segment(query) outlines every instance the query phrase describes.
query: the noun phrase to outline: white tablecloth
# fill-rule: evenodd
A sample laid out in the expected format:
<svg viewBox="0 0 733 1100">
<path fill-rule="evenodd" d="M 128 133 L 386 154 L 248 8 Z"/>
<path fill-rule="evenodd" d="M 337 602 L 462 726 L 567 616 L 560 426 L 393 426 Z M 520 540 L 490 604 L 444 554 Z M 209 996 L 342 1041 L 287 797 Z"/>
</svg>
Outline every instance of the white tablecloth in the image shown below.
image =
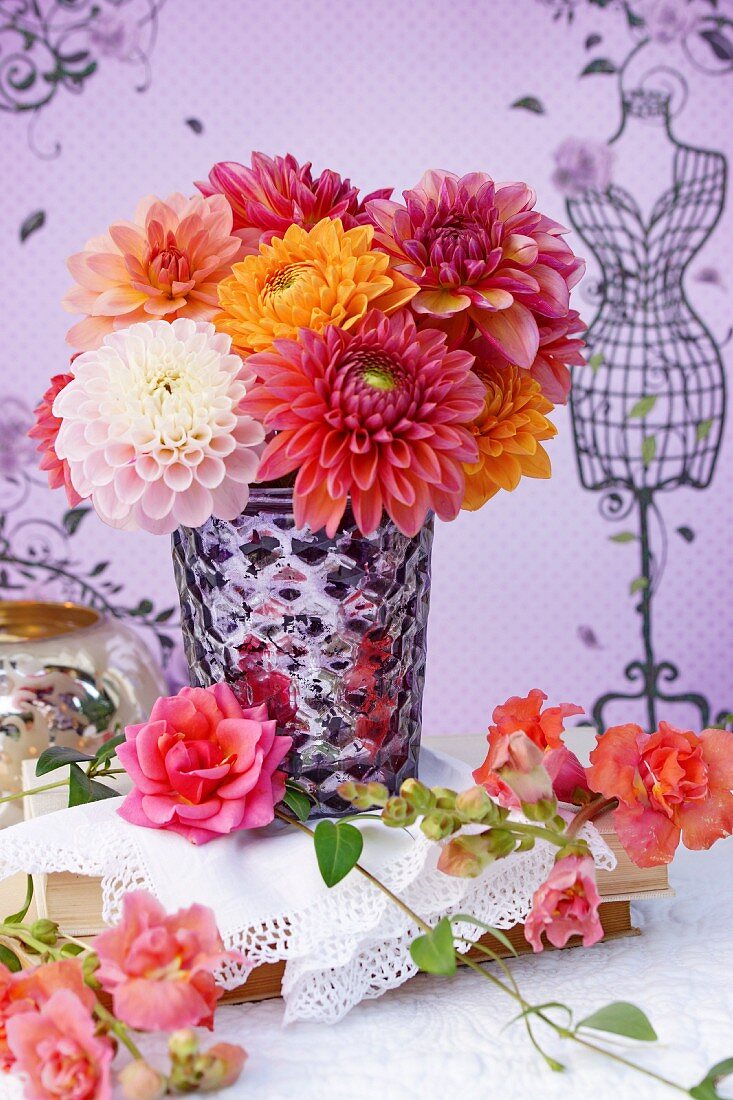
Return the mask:
<svg viewBox="0 0 733 1100">
<path fill-rule="evenodd" d="M 422 976 L 377 1000 L 360 1004 L 338 1025 L 295 1024 L 283 1029 L 280 1000 L 220 1009 L 215 1038 L 240 1042 L 251 1054 L 241 1081 L 221 1096 L 231 1100 L 406 1100 L 566 1100 L 567 1096 L 588 1096 L 596 1100 L 663 1100 L 675 1093 L 610 1062 L 549 1037 L 550 1050 L 569 1066 L 566 1074 L 552 1074 L 530 1046 L 520 1023 L 501 1031 L 513 1014 L 513 1004 L 473 973 L 461 972 L 451 980 Z M 644 936 L 517 960 L 511 964 L 526 997 L 533 1001 L 564 1000 L 581 1016 L 613 1000 L 632 1000 L 648 1013 L 663 1045 L 651 1048 L 624 1042 L 615 1049 L 688 1086 L 698 1081 L 712 1064 L 733 1054 L 733 838 L 702 854 L 680 850 L 669 876 L 678 896 L 634 906 L 635 923 L 643 929 Z M 0 1098 L 20 1096 L 16 1082 L 0 1078 Z M 163 1047 L 145 1039 L 142 1047 L 163 1066 Z M 451 748 L 466 740 L 466 759 L 476 759 L 476 739 L 454 739 Z M 721 1092 L 733 1098 L 733 1085 Z"/>
<path fill-rule="evenodd" d="M 441 1097 L 471 1100 L 552 1100 L 570 1095 L 603 1100 L 656 1100 L 675 1095 L 670 1090 L 569 1044 L 550 1039 L 550 1049 L 569 1066 L 566 1074 L 551 1073 L 530 1046 L 520 1023 L 501 1031 L 513 1014 L 512 1003 L 473 973 L 461 973 L 451 980 L 421 976 L 378 1000 L 358 1006 L 336 1027 L 301 1023 L 281 1028 L 282 1006 L 278 1000 L 220 1010 L 216 1037 L 244 1044 L 251 1056 L 241 1082 L 223 1096 L 245 1100 L 376 1100 L 431 1100 Z M 645 1008 L 664 1046 L 645 1050 L 642 1044 L 623 1043 L 614 1049 L 634 1055 L 645 1065 L 690 1086 L 714 1063 L 733 1054 L 733 839 L 708 853 L 680 853 L 670 875 L 678 896 L 635 906 L 635 918 L 644 936 L 513 961 L 512 966 L 525 995 L 535 1002 L 562 999 L 583 1015 L 611 1001 L 625 998 Z"/>
</svg>

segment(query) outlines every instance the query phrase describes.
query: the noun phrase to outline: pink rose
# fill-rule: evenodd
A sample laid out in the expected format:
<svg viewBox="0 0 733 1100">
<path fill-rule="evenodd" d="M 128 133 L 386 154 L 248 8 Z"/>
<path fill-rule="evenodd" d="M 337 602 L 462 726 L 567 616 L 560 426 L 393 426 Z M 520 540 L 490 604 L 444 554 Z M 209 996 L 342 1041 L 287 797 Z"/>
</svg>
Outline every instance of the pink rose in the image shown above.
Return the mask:
<svg viewBox="0 0 733 1100">
<path fill-rule="evenodd" d="M 266 705 L 243 709 L 229 686 L 218 684 L 207 689 L 185 687 L 175 696 L 157 699 L 147 723 L 126 727 L 126 742 L 116 750 L 135 787 L 122 804 L 119 814 L 132 824 L 176 831 L 197 845 L 234 831 L 262 827 L 273 821 L 275 804 L 284 796 L 285 773 L 276 770 L 290 749 L 292 738 L 275 735 L 276 723 L 268 719 Z"/>
<path fill-rule="evenodd" d="M 543 951 L 542 932 L 555 947 L 563 948 L 572 935 L 581 935 L 585 946 L 590 946 L 603 938 L 603 931 L 598 914 L 600 899 L 595 878 L 595 864 L 591 856 L 566 856 L 555 863 L 547 880 L 534 894 L 532 909 L 525 923 L 525 937 L 535 952 Z"/>
<path fill-rule="evenodd" d="M 146 1031 L 169 1030 L 198 1026 L 212 1027 L 214 1010 L 223 990 L 216 985 L 213 974 L 225 962 L 242 962 L 238 953 L 227 952 L 220 937 L 212 910 L 197 904 L 171 915 L 146 891 L 135 891 L 124 896 L 122 918 L 118 924 L 97 936 L 92 945 L 101 963 L 95 975 L 104 989 L 112 995 L 115 1015 L 132 1028 Z"/>
<path fill-rule="evenodd" d="M 0 964 L 0 1069 L 7 1071 L 13 1066 L 15 1058 L 7 1043 L 6 1025 L 9 1018 L 16 1014 L 36 1011 L 49 1001 L 55 992 L 64 989 L 72 992 L 90 1012 L 95 1004 L 95 994 L 85 985 L 81 963 L 70 959 L 46 963 L 13 975 L 4 964 Z"/>
<path fill-rule="evenodd" d="M 89 1010 L 76 995 L 67 989 L 60 989 L 37 1011 L 23 1012 L 12 1016 L 7 1022 L 8 1044 L 16 1060 L 15 1069 L 26 1077 L 25 1093 L 26 1100 L 57 1100 L 61 1096 L 73 1100 L 107 1100 L 111 1097 L 110 1068 L 113 1057 L 113 1048 L 109 1039 L 95 1035 L 96 1023 Z"/>
</svg>

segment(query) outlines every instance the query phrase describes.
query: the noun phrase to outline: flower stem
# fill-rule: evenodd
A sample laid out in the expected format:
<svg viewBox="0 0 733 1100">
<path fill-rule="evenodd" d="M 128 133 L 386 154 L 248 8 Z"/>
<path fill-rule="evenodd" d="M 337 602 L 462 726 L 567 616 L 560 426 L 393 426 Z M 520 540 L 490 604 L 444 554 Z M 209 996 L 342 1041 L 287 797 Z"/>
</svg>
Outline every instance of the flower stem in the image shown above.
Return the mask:
<svg viewBox="0 0 733 1100">
<path fill-rule="evenodd" d="M 427 934 L 432 933 L 432 928 L 404 902 L 357 861 L 353 868 L 382 892 L 415 923 Z M 276 809 L 275 813 L 278 818 L 298 828 L 313 838 L 315 832 L 299 820 Z"/>
<path fill-rule="evenodd" d="M 538 825 L 525 824 L 509 821 L 501 828 L 506 828 L 513 833 L 520 835 L 524 835 L 533 836 L 553 844 L 558 847 L 561 848 L 566 846 L 569 833 L 559 833 L 553 830 L 548 829 Z"/>
<path fill-rule="evenodd" d="M 568 826 L 566 833 L 567 836 L 572 837 L 576 835 L 585 823 L 591 821 L 598 816 L 603 813 L 618 806 L 618 801 L 615 797 L 606 799 L 601 795 L 599 795 L 580 809 Z"/>
<path fill-rule="evenodd" d="M 533 1045 L 550 1067 L 557 1070 L 564 1068 L 544 1051 L 533 1034 L 528 1018 L 530 1009 L 561 1038 L 570 1039 L 589 1050 L 606 1056 L 613 1061 L 689 1096 L 689 1090 L 675 1082 L 580 1036 L 575 1031 L 556 1022 L 526 1001 L 507 965 L 499 957 L 494 958 L 509 978 L 509 985 L 467 955 L 461 955 L 454 946 L 454 953 L 465 965 L 516 1001 L 521 1008 L 528 1034 Z M 604 799 L 600 796 L 579 812 L 564 836 L 538 826 L 512 824 L 510 828 L 519 830 L 526 835 L 535 835 L 558 845 L 564 845 L 568 835 L 573 835 L 582 824 L 617 803 L 614 799 Z M 434 930 L 427 923 L 375 876 L 360 864 L 356 863 L 353 868 L 369 881 L 395 904 L 419 927 L 428 935 Z M 277 809 L 274 814 L 281 820 L 297 828 L 313 838 L 315 832 L 302 822 Z"/>
<path fill-rule="evenodd" d="M 16 800 L 28 796 L 69 785 L 69 779 L 64 779 L 30 789 L 24 790 L 0 797 L 0 804 Z"/>
<path fill-rule="evenodd" d="M 141 1052 L 132 1039 L 126 1026 L 104 1007 L 101 1002 L 97 1001 L 94 1008 L 94 1012 L 98 1019 L 106 1025 L 109 1031 L 113 1033 L 123 1044 L 135 1059 L 142 1060 L 143 1056 Z"/>
</svg>

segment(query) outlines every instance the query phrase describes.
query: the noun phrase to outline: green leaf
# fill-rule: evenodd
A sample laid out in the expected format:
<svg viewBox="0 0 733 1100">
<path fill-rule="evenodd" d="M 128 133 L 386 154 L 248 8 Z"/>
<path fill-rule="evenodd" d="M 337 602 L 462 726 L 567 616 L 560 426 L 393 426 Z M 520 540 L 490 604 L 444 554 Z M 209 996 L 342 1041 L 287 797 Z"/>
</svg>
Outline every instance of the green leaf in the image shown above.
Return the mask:
<svg viewBox="0 0 733 1100">
<path fill-rule="evenodd" d="M 481 928 L 488 933 L 508 950 L 512 956 L 517 957 L 517 952 L 513 945 L 504 932 L 488 924 L 469 914 L 455 914 L 450 918 L 451 922 L 458 921 L 474 925 Z"/>
<path fill-rule="evenodd" d="M 120 732 L 102 744 L 95 754 L 94 758 L 95 766 L 103 763 L 115 756 L 117 747 L 125 742 L 126 737 L 124 732 Z"/>
<path fill-rule="evenodd" d="M 22 907 L 18 912 L 4 918 L 4 924 L 21 924 L 30 907 L 33 896 L 34 888 L 32 876 L 29 874 L 27 877 L 27 882 L 26 893 Z"/>
<path fill-rule="evenodd" d="M 657 395 L 647 395 L 640 398 L 633 406 L 627 415 L 628 419 L 645 417 L 656 405 L 657 399 Z"/>
<path fill-rule="evenodd" d="M 92 779 L 76 764 L 71 764 L 70 769 L 68 806 L 73 807 L 119 796 L 118 792 L 107 786 Z"/>
<path fill-rule="evenodd" d="M 588 365 L 595 374 L 603 364 L 603 355 L 601 352 L 597 352 L 590 356 L 588 361 Z"/>
<path fill-rule="evenodd" d="M 649 584 L 648 579 L 642 576 L 639 576 L 632 581 L 629 587 L 629 593 L 632 595 L 648 588 Z"/>
<path fill-rule="evenodd" d="M 445 916 L 431 931 L 416 938 L 410 945 L 410 953 L 413 960 L 420 970 L 432 974 L 447 976 L 455 974 L 457 967 L 457 962 L 450 920 Z"/>
<path fill-rule="evenodd" d="M 95 780 L 90 780 L 89 784 L 92 802 L 99 801 L 111 798 L 116 798 L 120 797 L 120 793 L 114 789 L 107 786 Z"/>
<path fill-rule="evenodd" d="M 713 1066 L 700 1083 L 689 1090 L 689 1095 L 698 1100 L 720 1100 L 719 1094 L 716 1087 L 719 1082 L 733 1073 L 733 1058 L 728 1058 Z"/>
<path fill-rule="evenodd" d="M 69 795 L 68 806 L 72 807 L 89 803 L 92 801 L 91 788 L 91 782 L 85 772 L 76 763 L 72 763 L 69 772 Z"/>
<path fill-rule="evenodd" d="M 699 441 L 703 441 L 707 439 L 711 431 L 713 423 L 713 419 L 707 419 L 697 423 L 696 428 L 696 439 Z"/>
<path fill-rule="evenodd" d="M 577 1025 L 578 1029 L 585 1028 L 617 1034 L 640 1041 L 653 1042 L 657 1040 L 658 1036 L 644 1012 L 636 1006 L 627 1002 L 614 1002 L 583 1019 Z"/>
<path fill-rule="evenodd" d="M 514 101 L 511 105 L 511 109 L 524 109 L 536 114 L 545 114 L 545 109 L 543 103 L 537 98 L 533 96 L 525 96 Z"/>
<path fill-rule="evenodd" d="M 149 614 L 153 611 L 154 606 L 151 600 L 145 598 L 140 600 L 140 601 L 136 608 L 130 611 L 130 614 L 134 616 L 144 616 Z"/>
<path fill-rule="evenodd" d="M 78 506 L 65 512 L 62 521 L 64 528 L 69 535 L 74 535 L 83 519 L 93 510 L 89 507 Z"/>
<path fill-rule="evenodd" d="M 687 542 L 689 543 L 693 542 L 696 536 L 694 531 L 688 526 L 679 526 L 676 530 L 679 535 Z"/>
<path fill-rule="evenodd" d="M 317 860 L 322 877 L 328 887 L 333 887 L 349 873 L 359 860 L 363 847 L 363 837 L 356 827 L 347 823 L 324 820 L 317 825 L 314 834 L 314 841 Z"/>
<path fill-rule="evenodd" d="M 582 71 L 580 75 L 582 76 L 594 74 L 612 74 L 617 72 L 617 68 L 613 62 L 606 58 L 597 58 L 590 62 Z"/>
<path fill-rule="evenodd" d="M 22 963 L 16 954 L 9 948 L 3 944 L 0 944 L 0 963 L 3 963 L 12 973 L 19 973 L 22 969 Z"/>
<path fill-rule="evenodd" d="M 650 465 L 656 455 L 657 447 L 655 436 L 646 436 L 642 443 L 642 458 L 645 469 Z"/>
<path fill-rule="evenodd" d="M 70 763 L 89 762 L 94 758 L 75 749 L 61 746 L 52 746 L 42 752 L 37 761 L 35 774 L 39 777 L 49 773 Z"/>
<path fill-rule="evenodd" d="M 109 565 L 109 561 L 102 561 L 97 564 L 90 572 L 90 577 L 95 577 L 100 575 L 107 569 Z"/>
<path fill-rule="evenodd" d="M 586 38 L 585 43 L 585 49 L 591 49 L 600 44 L 602 40 L 601 34 L 593 33 Z"/>
<path fill-rule="evenodd" d="M 637 540 L 637 535 L 630 531 L 622 531 L 610 536 L 609 537 L 610 541 L 617 543 L 629 543 Z"/>
<path fill-rule="evenodd" d="M 19 231 L 19 235 L 21 243 L 25 242 L 31 235 L 43 227 L 46 220 L 46 216 L 44 210 L 37 210 L 26 217 L 21 226 Z"/>
<path fill-rule="evenodd" d="M 285 789 L 285 793 L 282 800 L 299 821 L 305 821 L 309 816 L 312 804 L 308 794 L 297 784 L 286 780 Z"/>
</svg>

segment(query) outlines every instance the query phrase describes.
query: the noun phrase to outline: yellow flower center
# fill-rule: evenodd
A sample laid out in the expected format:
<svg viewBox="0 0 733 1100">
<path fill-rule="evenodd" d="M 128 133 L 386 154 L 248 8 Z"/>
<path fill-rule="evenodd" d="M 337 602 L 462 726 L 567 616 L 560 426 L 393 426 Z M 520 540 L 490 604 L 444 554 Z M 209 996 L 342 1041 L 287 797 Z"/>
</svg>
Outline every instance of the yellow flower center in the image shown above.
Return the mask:
<svg viewBox="0 0 733 1100">
<path fill-rule="evenodd" d="M 263 288 L 263 296 L 277 297 L 289 290 L 299 281 L 308 265 L 300 263 L 286 265 L 268 275 Z"/>
<path fill-rule="evenodd" d="M 370 356 L 365 361 L 362 371 L 362 379 L 374 389 L 385 392 L 392 392 L 397 386 L 397 381 L 390 366 L 385 358 L 380 356 Z"/>
</svg>

